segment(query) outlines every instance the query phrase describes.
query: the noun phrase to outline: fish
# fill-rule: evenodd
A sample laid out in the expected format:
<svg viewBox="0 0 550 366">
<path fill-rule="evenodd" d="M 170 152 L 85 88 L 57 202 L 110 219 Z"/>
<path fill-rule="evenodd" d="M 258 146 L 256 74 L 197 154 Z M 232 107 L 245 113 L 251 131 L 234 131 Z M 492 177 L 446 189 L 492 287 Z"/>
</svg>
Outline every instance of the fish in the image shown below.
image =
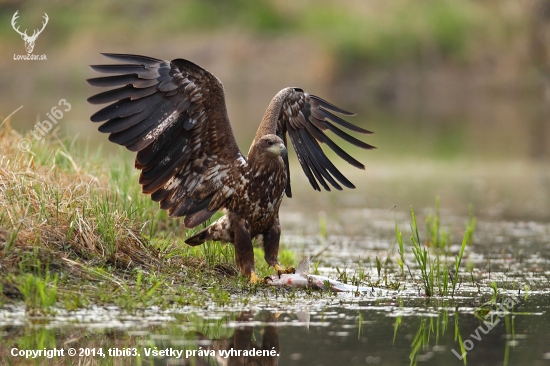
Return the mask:
<svg viewBox="0 0 550 366">
<path fill-rule="evenodd" d="M 294 273 L 285 274 L 281 273 L 266 277 L 265 281 L 268 285 L 282 287 L 308 288 L 336 292 L 351 292 L 374 297 L 384 297 L 393 295 L 390 290 L 375 287 L 359 286 L 352 285 L 337 281 L 324 276 L 307 274 L 311 263 L 309 257 L 305 256 L 298 265 Z"/>
</svg>

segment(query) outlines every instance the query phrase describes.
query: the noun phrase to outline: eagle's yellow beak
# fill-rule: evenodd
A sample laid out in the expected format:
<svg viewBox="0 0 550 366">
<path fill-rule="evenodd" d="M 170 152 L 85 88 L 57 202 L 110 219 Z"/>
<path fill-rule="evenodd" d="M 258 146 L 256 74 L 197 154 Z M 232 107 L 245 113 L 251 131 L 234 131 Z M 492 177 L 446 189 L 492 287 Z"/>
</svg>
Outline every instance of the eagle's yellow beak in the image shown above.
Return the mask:
<svg viewBox="0 0 550 366">
<path fill-rule="evenodd" d="M 284 158 L 286 158 L 288 154 L 287 155 L 287 150 L 283 143 L 279 143 L 281 144 L 276 144 L 269 147 L 267 150 L 275 154 L 279 154 L 280 155 Z"/>
</svg>

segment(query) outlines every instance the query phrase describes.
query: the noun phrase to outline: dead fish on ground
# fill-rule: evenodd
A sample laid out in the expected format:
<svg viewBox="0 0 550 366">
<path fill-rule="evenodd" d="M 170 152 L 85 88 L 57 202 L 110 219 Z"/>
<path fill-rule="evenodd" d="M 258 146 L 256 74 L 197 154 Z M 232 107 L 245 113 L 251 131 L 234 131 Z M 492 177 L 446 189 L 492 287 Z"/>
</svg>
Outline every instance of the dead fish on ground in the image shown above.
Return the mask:
<svg viewBox="0 0 550 366">
<path fill-rule="evenodd" d="M 307 274 L 310 264 L 309 257 L 305 256 L 301 261 L 294 274 L 286 274 L 282 273 L 271 276 L 265 278 L 265 282 L 269 285 L 276 286 L 281 286 L 303 288 L 308 288 L 326 290 L 330 290 L 334 292 L 358 292 L 370 296 L 392 296 L 393 292 L 385 289 L 374 287 L 356 286 L 343 283 L 324 276 Z"/>
</svg>

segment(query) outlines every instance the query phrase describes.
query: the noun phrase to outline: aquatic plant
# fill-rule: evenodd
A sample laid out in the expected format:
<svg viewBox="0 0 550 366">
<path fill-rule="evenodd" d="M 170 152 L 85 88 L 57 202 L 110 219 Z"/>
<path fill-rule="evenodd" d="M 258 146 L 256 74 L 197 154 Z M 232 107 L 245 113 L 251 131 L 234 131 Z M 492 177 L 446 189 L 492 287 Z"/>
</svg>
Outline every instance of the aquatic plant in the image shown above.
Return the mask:
<svg viewBox="0 0 550 366">
<path fill-rule="evenodd" d="M 466 225 L 466 229 L 464 234 L 460 251 L 454 258 L 454 262 L 453 271 L 450 270 L 447 257 L 451 240 L 449 233 L 441 228 L 440 222 L 439 197 L 436 199 L 435 214 L 431 215 L 427 215 L 426 224 L 427 235 L 428 239 L 423 243 L 420 238 L 415 212 L 411 206 L 410 210 L 411 216 L 410 228 L 411 232 L 410 240 L 412 245 L 411 248 L 415 261 L 416 266 L 418 267 L 421 284 L 426 296 L 434 296 L 436 293 L 441 296 L 449 296 L 454 297 L 454 295 L 460 280 L 459 274 L 460 268 L 466 247 L 472 243 L 476 221 L 472 214 L 471 206 L 470 209 L 470 219 Z M 398 247 L 399 256 L 397 262 L 401 271 L 401 276 L 405 278 L 404 266 L 406 265 L 405 258 L 405 249 L 401 232 L 396 221 L 395 224 L 395 230 Z"/>
<path fill-rule="evenodd" d="M 32 314 L 37 314 L 46 313 L 57 303 L 57 290 L 58 276 L 57 274 L 52 276 L 48 270 L 43 277 L 29 273 L 28 273 L 20 279 L 20 283 L 18 287 L 24 299 L 26 311 Z"/>
</svg>

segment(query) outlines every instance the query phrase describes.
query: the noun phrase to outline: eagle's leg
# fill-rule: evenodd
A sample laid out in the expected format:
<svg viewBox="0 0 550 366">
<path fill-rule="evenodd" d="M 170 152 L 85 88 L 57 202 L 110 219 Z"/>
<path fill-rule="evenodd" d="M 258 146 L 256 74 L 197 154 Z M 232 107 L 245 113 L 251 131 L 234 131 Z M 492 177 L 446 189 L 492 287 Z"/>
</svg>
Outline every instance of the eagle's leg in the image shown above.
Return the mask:
<svg viewBox="0 0 550 366">
<path fill-rule="evenodd" d="M 248 228 L 248 224 L 245 219 L 240 219 L 232 226 L 234 230 L 234 242 L 237 265 L 242 275 L 250 278 L 251 283 L 258 283 L 260 280 L 254 271 L 254 256 L 251 238 Z"/>
<path fill-rule="evenodd" d="M 278 254 L 280 238 L 281 231 L 278 218 L 277 218 L 271 228 L 265 232 L 263 234 L 264 257 L 269 266 L 273 266 L 277 273 L 295 273 L 295 269 L 291 267 L 286 269 L 281 267 L 278 262 Z"/>
</svg>

